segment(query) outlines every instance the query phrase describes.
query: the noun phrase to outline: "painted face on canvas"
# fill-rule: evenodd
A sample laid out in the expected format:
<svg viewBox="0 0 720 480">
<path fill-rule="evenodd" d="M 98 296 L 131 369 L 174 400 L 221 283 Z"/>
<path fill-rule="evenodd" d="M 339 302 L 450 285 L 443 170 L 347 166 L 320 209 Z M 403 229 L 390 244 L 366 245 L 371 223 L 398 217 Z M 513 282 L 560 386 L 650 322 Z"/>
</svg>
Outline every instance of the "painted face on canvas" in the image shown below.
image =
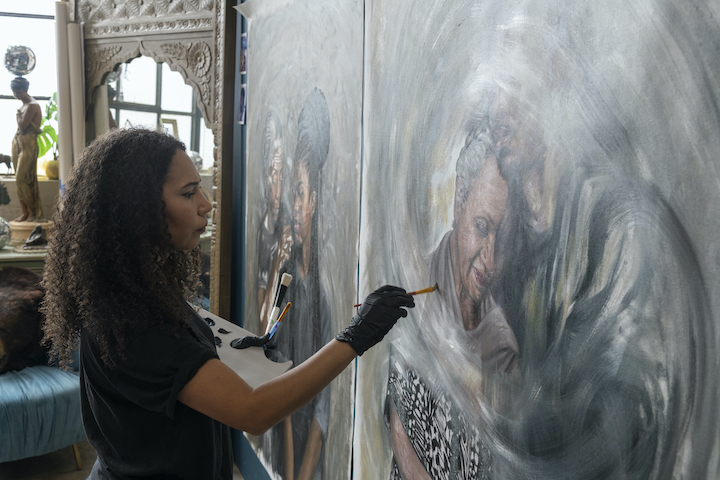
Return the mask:
<svg viewBox="0 0 720 480">
<path fill-rule="evenodd" d="M 295 193 L 293 207 L 293 237 L 296 246 L 301 246 L 310 240 L 311 230 L 312 218 L 315 212 L 316 204 L 316 192 L 310 190 L 309 178 L 307 164 L 303 161 L 299 161 L 294 170 L 294 186 Z"/>
<path fill-rule="evenodd" d="M 535 127 L 534 122 L 530 115 L 524 113 L 520 107 L 518 100 L 504 92 L 500 92 L 494 103 L 491 114 L 492 120 L 492 137 L 499 160 L 509 167 L 514 168 L 520 171 L 538 155 L 541 146 L 539 136 L 539 129 Z"/>
<path fill-rule="evenodd" d="M 542 129 L 532 115 L 524 114 L 519 101 L 505 93 L 501 93 L 495 103 L 492 113 L 493 120 L 492 135 L 494 144 L 499 160 L 512 175 L 516 175 L 521 179 L 523 191 L 530 210 L 527 221 L 536 231 L 543 231 L 550 227 L 554 205 L 555 187 L 554 175 L 546 179 L 546 156 L 548 151 L 543 139 Z"/>
<path fill-rule="evenodd" d="M 176 250 L 190 250 L 196 247 L 207 224 L 206 214 L 211 210 L 211 204 L 200 191 L 200 176 L 192 161 L 184 151 L 178 149 L 171 161 L 163 188 L 162 198 L 165 205 L 165 216 L 172 242 Z"/>
<path fill-rule="evenodd" d="M 500 174 L 495 156 L 489 156 L 481 171 L 471 182 L 467 195 L 464 201 L 456 196 L 454 209 L 458 264 L 454 266 L 456 280 L 459 280 L 457 287 L 463 291 L 476 303 L 484 300 L 495 275 L 495 242 L 499 226 L 504 216 L 507 197 L 507 184 Z"/>
<path fill-rule="evenodd" d="M 266 181 L 266 200 L 271 213 L 272 222 L 277 222 L 279 215 L 281 204 L 281 194 L 283 159 L 282 141 L 278 136 L 274 136 L 271 162 L 268 169 Z"/>
</svg>

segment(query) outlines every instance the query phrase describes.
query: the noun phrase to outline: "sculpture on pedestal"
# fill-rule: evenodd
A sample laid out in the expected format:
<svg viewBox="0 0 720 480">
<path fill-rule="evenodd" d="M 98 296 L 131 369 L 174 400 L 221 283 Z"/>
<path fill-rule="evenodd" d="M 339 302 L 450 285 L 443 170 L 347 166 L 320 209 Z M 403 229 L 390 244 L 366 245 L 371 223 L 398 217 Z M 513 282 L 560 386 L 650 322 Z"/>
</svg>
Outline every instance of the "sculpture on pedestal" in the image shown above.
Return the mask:
<svg viewBox="0 0 720 480">
<path fill-rule="evenodd" d="M 16 222 L 34 222 L 43 220 L 43 212 L 40 200 L 37 173 L 38 146 L 37 137 L 41 132 L 42 112 L 39 103 L 28 94 L 29 81 L 21 76 L 34 70 L 35 60 L 33 52 L 28 47 L 14 46 L 8 48 L 5 58 L 7 69 L 18 76 L 11 81 L 11 88 L 14 96 L 24 104 L 18 109 L 16 117 L 18 128 L 12 142 L 12 160 L 16 175 L 16 185 L 22 211 L 21 216 L 15 219 Z"/>
</svg>

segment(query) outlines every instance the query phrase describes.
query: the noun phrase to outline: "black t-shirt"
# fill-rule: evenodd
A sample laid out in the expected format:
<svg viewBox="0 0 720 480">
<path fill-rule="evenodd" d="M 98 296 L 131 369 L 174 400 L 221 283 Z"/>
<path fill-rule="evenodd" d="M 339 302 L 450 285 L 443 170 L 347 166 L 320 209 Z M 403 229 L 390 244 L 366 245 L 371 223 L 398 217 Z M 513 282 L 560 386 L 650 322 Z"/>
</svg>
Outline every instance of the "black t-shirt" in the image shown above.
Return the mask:
<svg viewBox="0 0 720 480">
<path fill-rule="evenodd" d="M 177 401 L 178 394 L 204 363 L 213 358 L 218 358 L 212 332 L 206 323 L 188 306 L 189 327 L 174 330 L 168 325 L 158 324 L 146 329 L 127 345 L 125 358 L 115 358 L 116 366 L 108 367 L 103 363 L 97 344 L 91 335 L 83 330 L 81 338 L 81 396 L 84 427 L 89 441 L 99 456 L 90 478 L 112 480 L 142 478 L 183 479 L 232 479 L 232 451 L 229 427 L 206 416 Z"/>
</svg>

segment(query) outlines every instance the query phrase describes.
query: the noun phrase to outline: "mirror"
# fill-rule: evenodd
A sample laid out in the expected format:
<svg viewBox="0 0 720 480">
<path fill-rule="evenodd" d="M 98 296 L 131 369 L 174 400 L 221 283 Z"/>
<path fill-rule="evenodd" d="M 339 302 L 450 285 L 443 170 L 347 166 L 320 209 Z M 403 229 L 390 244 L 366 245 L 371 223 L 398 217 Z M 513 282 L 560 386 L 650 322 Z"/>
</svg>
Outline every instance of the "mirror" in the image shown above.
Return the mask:
<svg viewBox="0 0 720 480">
<path fill-rule="evenodd" d="M 201 190 L 208 200 L 212 201 L 213 182 L 213 160 L 214 137 L 212 130 L 207 127 L 200 111 L 195 91 L 190 85 L 186 85 L 181 73 L 171 70 L 166 63 L 157 63 L 153 58 L 146 56 L 139 56 L 126 63 L 122 63 L 112 72 L 107 75 L 105 82 L 96 92 L 95 125 L 94 131 L 100 133 L 104 130 L 99 124 L 98 120 L 105 120 L 101 111 L 109 111 L 106 117 L 110 127 L 142 127 L 154 129 L 159 127 L 184 142 L 188 154 L 200 172 L 201 180 Z M 209 309 L 209 287 L 211 240 L 211 231 L 208 229 L 201 239 L 201 247 L 203 254 L 202 288 L 203 308 Z M 107 95 L 107 100 L 101 97 L 103 86 Z"/>
<path fill-rule="evenodd" d="M 197 105 L 197 98 L 191 86 L 185 84 L 181 74 L 171 70 L 167 63 L 156 63 L 151 57 L 141 56 L 128 63 L 123 63 L 107 77 L 106 84 L 108 88 L 108 103 L 112 119 L 111 123 L 121 127 L 142 126 L 153 128 L 159 125 L 185 143 L 188 151 L 195 153 L 190 155 L 197 163 L 202 174 L 212 175 L 213 159 L 213 131 L 207 128 Z"/>
</svg>

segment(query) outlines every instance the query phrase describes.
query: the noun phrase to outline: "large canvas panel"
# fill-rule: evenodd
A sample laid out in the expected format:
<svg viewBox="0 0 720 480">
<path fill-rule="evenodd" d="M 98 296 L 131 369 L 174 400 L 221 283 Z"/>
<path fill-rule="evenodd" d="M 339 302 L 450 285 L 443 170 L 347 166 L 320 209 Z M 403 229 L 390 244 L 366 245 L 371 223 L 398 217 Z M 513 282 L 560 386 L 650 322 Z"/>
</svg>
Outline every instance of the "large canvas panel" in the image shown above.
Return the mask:
<svg viewBox="0 0 720 480">
<path fill-rule="evenodd" d="M 357 287 L 357 242 L 359 223 L 359 199 L 362 80 L 362 3 L 354 0 L 334 1 L 299 0 L 295 1 L 262 1 L 245 2 L 240 7 L 248 18 L 247 101 L 247 214 L 246 218 L 245 327 L 252 331 L 260 331 L 260 304 L 258 291 L 267 290 L 272 304 L 277 279 L 283 271 L 294 275 L 285 299 L 293 304 L 278 331 L 278 352 L 298 364 L 345 327 L 352 316 Z M 319 430 L 323 452 L 314 478 L 348 478 L 351 452 L 354 369 L 349 367 L 312 405 L 293 415 L 293 449 L 287 448 L 284 422 L 259 438 L 249 437 L 262 462 L 275 478 L 286 478 L 285 469 L 292 460 L 296 479 L 304 459 L 311 457 L 314 436 Z M 275 179 L 277 196 L 272 195 L 272 156 L 278 154 Z M 269 221 L 268 212 L 277 216 L 277 222 Z M 282 256 L 282 262 L 272 263 Z"/>
<path fill-rule="evenodd" d="M 720 37 L 717 5 L 711 2 L 663 0 L 587 2 L 534 1 L 488 2 L 453 0 L 441 2 L 366 1 L 365 131 L 360 252 L 360 292 L 387 282 L 414 289 L 438 283 L 441 291 L 416 297 L 417 308 L 358 363 L 354 479 L 414 478 L 541 478 L 718 478 L 718 446 L 718 316 L 720 297 L 720 220 L 718 76 Z"/>
</svg>

